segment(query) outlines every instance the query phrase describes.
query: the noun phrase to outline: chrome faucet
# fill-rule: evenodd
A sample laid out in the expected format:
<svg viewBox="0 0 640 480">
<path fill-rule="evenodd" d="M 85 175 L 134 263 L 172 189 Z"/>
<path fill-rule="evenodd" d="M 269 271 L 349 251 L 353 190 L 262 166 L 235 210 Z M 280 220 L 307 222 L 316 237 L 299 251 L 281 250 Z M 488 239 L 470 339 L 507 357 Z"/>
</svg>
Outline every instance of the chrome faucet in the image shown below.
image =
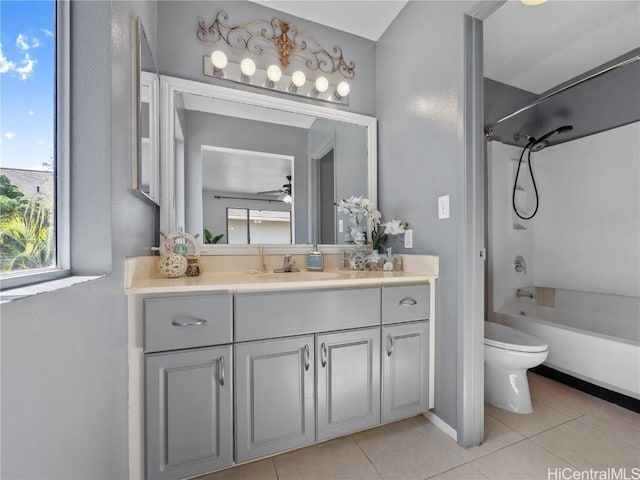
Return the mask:
<svg viewBox="0 0 640 480">
<path fill-rule="evenodd" d="M 535 286 L 530 289 L 522 288 L 518 288 L 516 292 L 516 297 L 519 298 L 526 298 L 535 299 Z"/>
<path fill-rule="evenodd" d="M 297 272 L 300 270 L 292 267 L 295 265 L 295 260 L 294 260 L 292 255 L 288 254 L 287 253 L 284 257 L 283 265 L 283 269 L 275 269 L 274 272 L 277 273 L 284 273 Z"/>
</svg>

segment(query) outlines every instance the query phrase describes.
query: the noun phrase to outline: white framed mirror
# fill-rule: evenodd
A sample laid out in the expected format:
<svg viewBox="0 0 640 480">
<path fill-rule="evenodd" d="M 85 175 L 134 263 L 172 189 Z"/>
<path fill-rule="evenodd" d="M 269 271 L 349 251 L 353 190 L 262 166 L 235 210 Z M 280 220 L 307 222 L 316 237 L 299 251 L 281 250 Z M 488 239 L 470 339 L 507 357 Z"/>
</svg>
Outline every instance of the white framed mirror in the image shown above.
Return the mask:
<svg viewBox="0 0 640 480">
<path fill-rule="evenodd" d="M 377 122 L 375 118 L 323 106 L 173 77 L 161 76 L 161 149 L 162 189 L 160 219 L 162 232 L 185 231 L 206 240 L 202 252 L 212 254 L 240 254 L 255 250 L 255 244 L 269 245 L 272 252 L 306 252 L 310 243 L 318 242 L 326 251 L 337 250 L 347 228 L 347 218 L 338 212 L 334 202 L 351 195 L 368 197 L 377 204 Z M 220 237 L 217 244 L 205 244 L 214 237 Z"/>
<path fill-rule="evenodd" d="M 132 188 L 154 203 L 160 205 L 160 166 L 159 143 L 159 77 L 148 40 L 145 33 L 141 19 L 137 17 L 132 19 L 132 91 L 133 95 L 132 104 Z"/>
</svg>

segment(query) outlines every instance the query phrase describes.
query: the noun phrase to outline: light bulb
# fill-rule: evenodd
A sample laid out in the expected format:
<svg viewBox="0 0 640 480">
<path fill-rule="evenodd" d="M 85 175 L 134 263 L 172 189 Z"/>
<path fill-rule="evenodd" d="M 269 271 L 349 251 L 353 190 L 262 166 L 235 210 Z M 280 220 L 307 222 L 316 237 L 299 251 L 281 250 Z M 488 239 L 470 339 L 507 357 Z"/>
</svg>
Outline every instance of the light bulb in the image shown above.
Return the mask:
<svg viewBox="0 0 640 480">
<path fill-rule="evenodd" d="M 246 58 L 241 61 L 240 68 L 243 74 L 249 77 L 253 75 L 255 73 L 256 69 L 256 65 L 255 65 L 254 61 L 249 58 Z"/>
<path fill-rule="evenodd" d="M 227 57 L 224 52 L 223 52 L 219 50 L 215 50 L 211 55 L 211 61 L 214 67 L 221 70 L 225 68 L 227 65 Z"/>
<path fill-rule="evenodd" d="M 298 70 L 298 71 L 293 72 L 292 76 L 291 77 L 292 83 L 297 87 L 301 87 L 305 84 L 306 80 L 306 76 L 303 72 Z"/>
<path fill-rule="evenodd" d="M 338 96 L 343 97 L 349 95 L 350 91 L 350 86 L 346 81 L 342 81 L 337 85 L 337 89 L 336 89 Z"/>
<path fill-rule="evenodd" d="M 328 89 L 329 85 L 329 83 L 325 76 L 321 76 L 316 79 L 315 84 L 315 88 L 319 93 L 323 93 Z"/>
<path fill-rule="evenodd" d="M 542 4 L 547 2 L 547 0 L 521 0 L 521 2 L 525 5 L 530 6 L 534 6 Z"/>
<path fill-rule="evenodd" d="M 268 67 L 267 72 L 267 76 L 269 80 L 273 82 L 277 82 L 281 79 L 282 73 L 281 68 L 276 65 L 272 65 Z"/>
</svg>

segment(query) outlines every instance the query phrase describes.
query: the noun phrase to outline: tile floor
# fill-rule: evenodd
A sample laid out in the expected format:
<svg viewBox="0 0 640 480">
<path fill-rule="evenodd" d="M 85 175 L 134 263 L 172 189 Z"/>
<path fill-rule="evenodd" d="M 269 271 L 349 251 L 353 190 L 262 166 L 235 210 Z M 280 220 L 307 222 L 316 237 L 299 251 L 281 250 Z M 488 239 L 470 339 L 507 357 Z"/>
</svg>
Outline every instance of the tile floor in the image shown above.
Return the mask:
<svg viewBox="0 0 640 480">
<path fill-rule="evenodd" d="M 485 405 L 485 442 L 480 446 L 467 449 L 461 447 L 422 416 L 398 422 L 201 477 L 196 480 L 324 480 L 389 479 L 480 480 L 560 479 L 562 474 L 549 476 L 549 469 L 571 468 L 567 472 L 626 467 L 627 478 L 632 478 L 632 468 L 640 468 L 640 415 L 530 372 L 529 377 L 535 411 L 529 415 L 512 414 L 489 405 Z"/>
</svg>

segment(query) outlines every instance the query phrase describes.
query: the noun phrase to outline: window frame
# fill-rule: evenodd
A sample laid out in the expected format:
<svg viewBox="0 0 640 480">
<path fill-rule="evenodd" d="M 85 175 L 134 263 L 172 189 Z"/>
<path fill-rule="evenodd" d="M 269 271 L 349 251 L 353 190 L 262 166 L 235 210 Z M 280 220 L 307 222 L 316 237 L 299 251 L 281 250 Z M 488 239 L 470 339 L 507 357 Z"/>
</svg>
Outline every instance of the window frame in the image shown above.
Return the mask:
<svg viewBox="0 0 640 480">
<path fill-rule="evenodd" d="M 56 265 L 52 267 L 7 273 L 3 273 L 0 278 L 0 290 L 12 289 L 67 277 L 71 275 L 70 254 L 70 112 L 71 105 L 70 100 L 71 51 L 70 2 L 66 0 L 54 0 L 55 44 L 55 67 L 54 108 L 55 112 L 54 131 L 54 146 L 56 154 L 54 162 L 55 190 L 54 203 L 55 207 L 54 216 L 56 243 L 55 253 Z"/>
</svg>

